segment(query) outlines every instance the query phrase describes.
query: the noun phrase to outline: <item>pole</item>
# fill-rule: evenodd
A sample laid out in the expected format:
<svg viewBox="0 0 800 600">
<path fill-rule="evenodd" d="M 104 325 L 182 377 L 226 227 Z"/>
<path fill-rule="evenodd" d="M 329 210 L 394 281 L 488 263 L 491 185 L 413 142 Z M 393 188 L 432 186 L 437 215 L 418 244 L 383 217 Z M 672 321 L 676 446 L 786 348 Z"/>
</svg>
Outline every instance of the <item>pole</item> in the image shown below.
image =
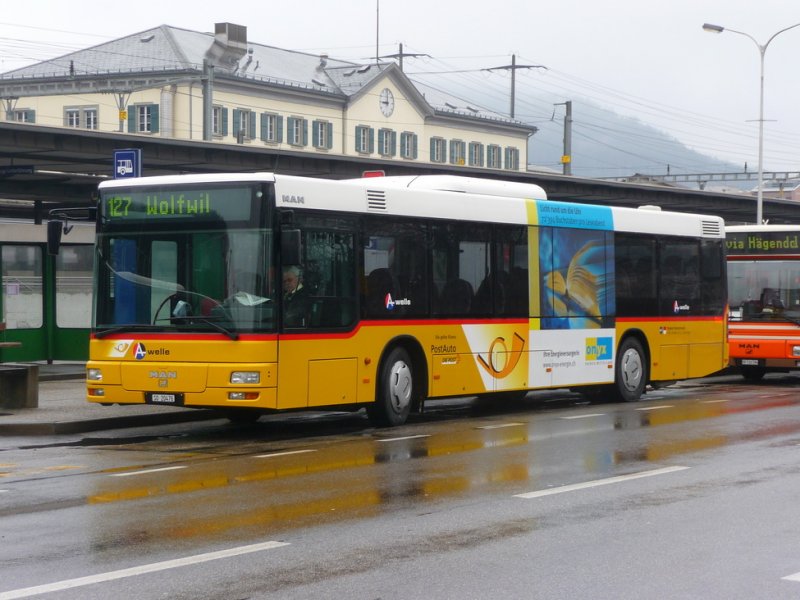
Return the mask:
<svg viewBox="0 0 800 600">
<path fill-rule="evenodd" d="M 766 45 L 762 46 L 758 44 L 760 55 L 760 80 L 759 113 L 758 144 L 758 173 L 757 196 L 757 215 L 756 224 L 761 225 L 763 222 L 763 161 L 764 117 L 764 62 L 766 49 Z"/>
<path fill-rule="evenodd" d="M 511 69 L 511 79 L 510 102 L 510 115 L 511 119 L 515 119 L 515 83 L 516 63 L 516 59 L 515 54 L 512 54 Z"/>
<path fill-rule="evenodd" d="M 380 21 L 379 12 L 379 4 L 380 4 L 379 0 L 376 0 L 376 64 L 379 64 L 380 60 L 379 43 L 379 25 Z"/>
<path fill-rule="evenodd" d="M 759 44 L 757 40 L 748 33 L 728 28 L 713 24 L 705 23 L 702 28 L 706 31 L 714 33 L 721 33 L 724 31 L 729 31 L 746 37 L 753 41 L 759 51 L 760 59 L 759 115 L 758 144 L 758 174 L 757 197 L 757 215 L 756 224 L 763 224 L 763 174 L 764 100 L 764 75 L 765 53 L 770 43 L 781 33 L 800 26 L 800 22 L 782 29 L 773 34 L 764 44 Z"/>
<path fill-rule="evenodd" d="M 543 65 L 517 65 L 515 55 L 512 55 L 512 60 L 511 65 L 507 65 L 499 67 L 486 68 L 481 70 L 488 71 L 501 70 L 511 70 L 511 87 L 510 110 L 510 118 L 515 118 L 515 73 L 517 69 L 525 69 L 538 68 L 547 69 L 547 67 Z"/>
<path fill-rule="evenodd" d="M 571 175 L 571 138 L 572 116 L 572 101 L 565 101 L 566 111 L 564 122 L 564 138 L 563 143 L 564 151 L 564 155 L 562 159 L 563 165 L 563 175 Z"/>
<path fill-rule="evenodd" d="M 203 74 L 201 78 L 202 85 L 203 107 L 203 141 L 213 141 L 213 106 L 214 66 L 208 61 L 204 59 L 203 66 Z"/>
</svg>

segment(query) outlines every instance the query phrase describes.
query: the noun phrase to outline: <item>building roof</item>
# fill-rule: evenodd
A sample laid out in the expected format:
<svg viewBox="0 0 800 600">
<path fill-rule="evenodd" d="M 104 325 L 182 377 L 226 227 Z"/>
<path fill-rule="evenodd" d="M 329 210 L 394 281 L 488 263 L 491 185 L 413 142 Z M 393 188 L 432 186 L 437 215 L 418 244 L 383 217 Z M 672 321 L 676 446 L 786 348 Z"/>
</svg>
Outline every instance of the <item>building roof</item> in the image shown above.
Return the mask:
<svg viewBox="0 0 800 600">
<path fill-rule="evenodd" d="M 163 25 L 55 58 L 0 74 L 0 83 L 66 78 L 143 73 L 202 71 L 204 60 L 210 60 L 215 66 L 215 76 L 239 78 L 341 98 L 344 102 L 357 96 L 390 70 L 396 79 L 410 83 L 415 100 L 427 104 L 430 112 L 438 115 L 484 120 L 534 132 L 536 128 L 498 113 L 488 110 L 425 84 L 410 80 L 394 63 L 362 64 L 332 58 L 328 56 L 282 49 L 246 40 L 246 27 L 229 24 L 216 24 L 216 33 L 204 33 Z M 237 41 L 234 27 L 244 34 Z M 221 28 L 223 44 L 219 44 Z"/>
</svg>

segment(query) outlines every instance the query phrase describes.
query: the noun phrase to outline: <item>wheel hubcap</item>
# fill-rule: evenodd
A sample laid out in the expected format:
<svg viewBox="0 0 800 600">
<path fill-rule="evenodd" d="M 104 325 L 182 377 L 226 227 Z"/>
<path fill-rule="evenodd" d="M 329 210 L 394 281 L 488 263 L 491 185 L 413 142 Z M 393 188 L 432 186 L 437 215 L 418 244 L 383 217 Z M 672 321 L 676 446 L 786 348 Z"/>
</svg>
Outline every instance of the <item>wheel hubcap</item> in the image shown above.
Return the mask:
<svg viewBox="0 0 800 600">
<path fill-rule="evenodd" d="M 623 384 L 627 390 L 634 391 L 639 388 L 643 374 L 642 361 L 639 353 L 632 349 L 628 349 L 623 355 L 621 363 L 621 375 Z"/>
<path fill-rule="evenodd" d="M 412 387 L 411 370 L 405 362 L 397 362 L 392 366 L 389 383 L 389 394 L 392 407 L 397 413 L 401 413 L 411 403 Z"/>
</svg>

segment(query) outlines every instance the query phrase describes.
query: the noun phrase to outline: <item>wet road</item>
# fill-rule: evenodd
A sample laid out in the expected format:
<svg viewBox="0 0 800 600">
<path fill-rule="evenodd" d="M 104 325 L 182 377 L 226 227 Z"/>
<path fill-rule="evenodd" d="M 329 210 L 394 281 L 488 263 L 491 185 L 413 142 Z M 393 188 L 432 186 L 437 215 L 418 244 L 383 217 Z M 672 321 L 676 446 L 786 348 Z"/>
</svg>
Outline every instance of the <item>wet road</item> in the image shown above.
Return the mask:
<svg viewBox="0 0 800 600">
<path fill-rule="evenodd" d="M 464 399 L 431 404 L 430 411 L 397 429 L 371 429 L 363 415 L 284 415 L 244 427 L 217 421 L 94 434 L 90 437 L 0 438 L 0 598 L 383 598 L 800 598 L 800 517 L 800 376 L 779 376 L 753 386 L 731 378 L 693 382 L 649 393 L 643 402 L 631 404 L 586 404 L 574 393 L 531 394 L 524 404 L 491 406 Z"/>
</svg>

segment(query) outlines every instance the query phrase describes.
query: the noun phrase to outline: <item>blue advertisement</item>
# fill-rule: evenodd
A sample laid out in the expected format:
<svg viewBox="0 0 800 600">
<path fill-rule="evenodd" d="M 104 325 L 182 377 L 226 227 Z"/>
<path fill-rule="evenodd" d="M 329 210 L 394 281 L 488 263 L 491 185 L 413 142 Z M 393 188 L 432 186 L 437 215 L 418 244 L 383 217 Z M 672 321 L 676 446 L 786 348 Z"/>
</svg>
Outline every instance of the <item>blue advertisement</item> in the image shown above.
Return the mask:
<svg viewBox="0 0 800 600">
<path fill-rule="evenodd" d="M 595 230 L 589 231 L 578 228 L 567 229 L 553 228 L 541 228 L 539 237 L 541 322 L 542 329 L 589 329 L 607 327 L 607 316 L 615 313 L 613 234 Z"/>
<path fill-rule="evenodd" d="M 551 201 L 537 201 L 538 225 L 543 226 L 613 231 L 613 215 L 610 207 L 581 205 Z"/>
</svg>

